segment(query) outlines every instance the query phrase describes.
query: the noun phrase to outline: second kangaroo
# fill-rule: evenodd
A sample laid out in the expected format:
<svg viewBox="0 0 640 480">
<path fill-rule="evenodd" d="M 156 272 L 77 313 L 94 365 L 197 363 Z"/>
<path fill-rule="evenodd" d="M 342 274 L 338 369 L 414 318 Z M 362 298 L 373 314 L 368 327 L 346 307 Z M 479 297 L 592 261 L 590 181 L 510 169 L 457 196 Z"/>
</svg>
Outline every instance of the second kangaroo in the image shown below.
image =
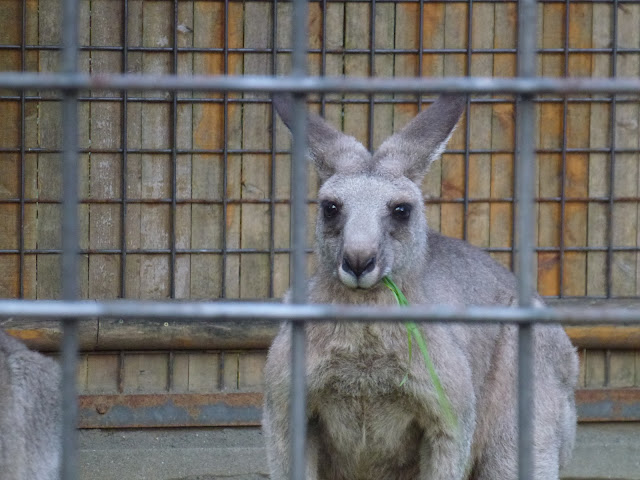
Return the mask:
<svg viewBox="0 0 640 480">
<path fill-rule="evenodd" d="M 426 324 L 420 327 L 457 422 L 454 427 L 444 415 L 430 377 L 419 352 L 410 360 L 404 324 L 361 324 L 342 322 L 307 324 L 307 480 L 405 479 L 440 480 L 505 480 L 517 477 L 517 427 L 516 402 L 517 330 L 510 325 Z M 381 281 L 385 275 L 393 279 L 411 304 L 486 305 L 515 305 L 518 301 L 514 276 L 479 249 L 428 229 L 420 186 L 430 164 L 441 155 L 466 105 L 463 97 L 443 96 L 380 146 L 374 154 L 315 115 L 309 115 L 308 136 L 309 153 L 322 182 L 316 228 L 318 268 L 309 281 L 310 302 L 319 303 L 394 305 L 394 297 Z M 574 391 L 577 375 L 577 356 L 566 334 L 560 326 L 535 326 L 534 331 L 534 455 L 536 480 L 558 480 L 560 467 L 566 463 L 573 449 L 576 420 Z M 290 371 L 290 327 L 284 323 L 270 350 L 266 366 L 264 428 L 272 480 L 289 479 L 290 452 L 288 415 Z M 292 120 L 292 105 L 288 96 L 274 98 L 279 115 L 290 128 Z"/>
</svg>

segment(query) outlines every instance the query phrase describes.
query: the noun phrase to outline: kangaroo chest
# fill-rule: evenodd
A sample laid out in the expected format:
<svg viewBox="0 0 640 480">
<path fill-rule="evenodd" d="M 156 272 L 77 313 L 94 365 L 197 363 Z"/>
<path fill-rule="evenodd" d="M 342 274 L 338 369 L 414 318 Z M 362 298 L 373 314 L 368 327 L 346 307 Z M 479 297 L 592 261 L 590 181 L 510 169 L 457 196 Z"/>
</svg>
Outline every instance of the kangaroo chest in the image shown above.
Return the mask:
<svg viewBox="0 0 640 480">
<path fill-rule="evenodd" d="M 310 366 L 309 405 L 312 409 L 321 442 L 324 450 L 336 467 L 341 469 L 347 478 L 366 478 L 381 468 L 400 468 L 415 461 L 417 449 L 422 432 L 415 417 L 417 409 L 406 385 L 401 385 L 408 368 L 408 351 L 387 348 L 383 339 L 376 336 L 375 332 L 366 332 L 346 343 L 348 332 L 334 343 L 323 346 L 323 351 Z"/>
</svg>

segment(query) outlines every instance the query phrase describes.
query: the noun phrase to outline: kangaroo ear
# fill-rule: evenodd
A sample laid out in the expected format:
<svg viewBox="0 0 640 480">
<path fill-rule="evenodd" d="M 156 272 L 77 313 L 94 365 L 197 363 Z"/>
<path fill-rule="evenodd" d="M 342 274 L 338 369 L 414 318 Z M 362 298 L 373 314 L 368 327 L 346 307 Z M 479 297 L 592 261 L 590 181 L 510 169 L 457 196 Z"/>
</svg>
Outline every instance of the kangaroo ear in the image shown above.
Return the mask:
<svg viewBox="0 0 640 480">
<path fill-rule="evenodd" d="M 311 113 L 307 115 L 307 130 L 308 152 L 322 182 L 323 182 L 336 173 L 357 173 L 365 170 L 370 157 L 369 152 L 354 138 L 344 134 L 332 126 L 319 116 Z M 293 121 L 293 97 L 288 94 L 278 94 L 273 96 L 273 103 L 277 112 L 287 127 L 291 130 Z"/>
<path fill-rule="evenodd" d="M 395 176 L 405 176 L 420 185 L 431 163 L 440 157 L 448 142 L 465 107 L 466 101 L 466 96 L 442 95 L 428 108 L 420 113 L 401 130 L 386 140 L 380 147 L 373 158 L 376 171 Z"/>
</svg>

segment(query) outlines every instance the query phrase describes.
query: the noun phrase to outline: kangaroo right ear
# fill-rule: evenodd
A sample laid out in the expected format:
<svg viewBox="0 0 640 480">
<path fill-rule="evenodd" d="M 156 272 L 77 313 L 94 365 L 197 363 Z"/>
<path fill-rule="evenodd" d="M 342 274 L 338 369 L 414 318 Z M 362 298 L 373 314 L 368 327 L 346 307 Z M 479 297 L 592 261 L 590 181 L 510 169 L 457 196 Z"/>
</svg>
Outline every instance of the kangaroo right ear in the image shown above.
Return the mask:
<svg viewBox="0 0 640 480">
<path fill-rule="evenodd" d="M 420 113 L 401 130 L 386 140 L 380 147 L 373 158 L 374 167 L 379 171 L 396 176 L 406 176 L 417 184 L 420 184 L 431 163 L 440 157 L 445 148 L 466 105 L 466 97 L 462 95 L 442 95 L 428 108 Z"/>
<path fill-rule="evenodd" d="M 336 129 L 319 116 L 309 113 L 307 117 L 307 132 L 308 152 L 322 182 L 338 172 L 343 173 L 358 173 L 366 169 L 370 154 L 355 138 L 348 136 Z M 273 98 L 273 103 L 277 112 L 287 127 L 291 130 L 293 121 L 293 97 L 289 94 L 275 94 Z"/>
</svg>

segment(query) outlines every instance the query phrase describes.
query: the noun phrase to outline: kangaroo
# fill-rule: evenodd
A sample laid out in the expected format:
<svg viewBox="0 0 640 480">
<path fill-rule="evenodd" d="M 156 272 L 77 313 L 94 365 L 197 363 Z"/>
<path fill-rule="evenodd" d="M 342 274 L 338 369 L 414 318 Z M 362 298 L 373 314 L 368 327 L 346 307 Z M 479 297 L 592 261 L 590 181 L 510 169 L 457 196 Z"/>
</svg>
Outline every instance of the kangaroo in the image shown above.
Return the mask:
<svg viewBox="0 0 640 480">
<path fill-rule="evenodd" d="M 306 478 L 328 480 L 374 479 L 485 480 L 515 479 L 517 475 L 517 328 L 512 325 L 423 324 L 420 328 L 456 420 L 454 425 L 444 414 L 420 352 L 409 355 L 407 332 L 403 323 L 361 323 L 333 322 L 307 324 L 306 380 L 308 392 L 307 417 Z M 442 96 L 371 154 L 357 141 L 334 128 L 317 115 L 308 116 L 308 152 L 321 181 L 316 229 L 317 270 L 308 281 L 310 303 L 386 305 L 396 304 L 393 295 L 380 281 L 388 275 L 414 305 L 448 304 L 458 306 L 517 305 L 516 278 L 484 252 L 460 240 L 443 236 L 428 229 L 420 186 L 430 164 L 440 157 L 463 111 L 466 98 L 459 96 Z M 559 469 L 569 460 L 575 437 L 576 419 L 574 393 L 578 369 L 576 352 L 561 326 L 534 326 L 534 451 L 535 479 L 559 479 Z M 270 349 L 265 369 L 265 399 L 263 425 L 272 480 L 289 479 L 290 452 L 288 415 L 290 376 L 290 325 L 284 322 Z M 273 101 L 280 118 L 291 129 L 292 105 L 290 97 L 276 96 Z"/>
<path fill-rule="evenodd" d="M 58 364 L 53 360 L 29 349 L 17 340 L 0 330 L 0 480 L 57 480 L 59 476 L 60 454 L 60 373 Z"/>
</svg>

